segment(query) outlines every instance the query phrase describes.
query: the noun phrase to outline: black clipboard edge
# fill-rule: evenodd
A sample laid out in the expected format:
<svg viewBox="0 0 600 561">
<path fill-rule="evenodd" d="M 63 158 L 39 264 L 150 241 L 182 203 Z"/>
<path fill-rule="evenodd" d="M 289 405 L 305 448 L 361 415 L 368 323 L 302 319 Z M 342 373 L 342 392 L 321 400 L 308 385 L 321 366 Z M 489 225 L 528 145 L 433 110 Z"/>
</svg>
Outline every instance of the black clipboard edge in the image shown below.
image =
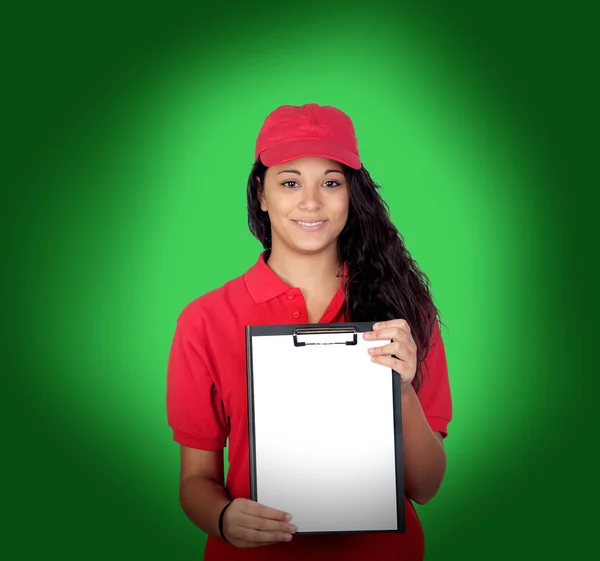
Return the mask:
<svg viewBox="0 0 600 561">
<path fill-rule="evenodd" d="M 402 533 L 406 530 L 394 529 L 389 530 L 355 530 L 333 531 L 316 532 L 304 531 L 298 531 L 293 535 L 342 535 L 365 534 L 395 534 Z"/>
<path fill-rule="evenodd" d="M 286 324 L 278 325 L 246 326 L 246 333 L 250 333 L 250 337 L 259 336 L 288 335 L 293 335 L 295 330 L 300 329 L 318 329 L 329 328 L 354 327 L 357 331 L 362 333 L 367 331 L 371 331 L 375 322 L 350 322 L 348 323 L 307 324 Z"/>
<path fill-rule="evenodd" d="M 252 346 L 251 341 L 255 327 L 246 326 L 245 330 L 246 344 L 247 378 L 248 410 L 249 452 L 250 493 L 250 500 L 257 501 L 256 461 L 255 423 L 254 408 L 253 374 Z"/>
<path fill-rule="evenodd" d="M 405 509 L 404 470 L 402 439 L 402 413 L 401 376 L 396 371 L 392 370 L 391 374 L 392 382 L 392 392 L 394 403 L 393 411 L 394 413 L 394 440 L 396 468 L 396 489 L 398 532 L 406 532 Z"/>
<path fill-rule="evenodd" d="M 354 327 L 360 334 L 371 330 L 376 321 L 371 322 L 358 322 L 315 324 L 294 324 L 249 326 L 245 326 L 246 338 L 246 347 L 248 398 L 250 485 L 250 499 L 257 502 L 256 457 L 255 426 L 253 384 L 252 336 L 293 335 L 296 329 L 303 328 Z M 383 533 L 404 533 L 406 529 L 406 515 L 402 437 L 401 379 L 399 374 L 391 369 L 394 421 L 394 438 L 396 473 L 397 528 L 393 530 L 302 532 L 297 532 L 296 535 L 368 534 Z"/>
</svg>

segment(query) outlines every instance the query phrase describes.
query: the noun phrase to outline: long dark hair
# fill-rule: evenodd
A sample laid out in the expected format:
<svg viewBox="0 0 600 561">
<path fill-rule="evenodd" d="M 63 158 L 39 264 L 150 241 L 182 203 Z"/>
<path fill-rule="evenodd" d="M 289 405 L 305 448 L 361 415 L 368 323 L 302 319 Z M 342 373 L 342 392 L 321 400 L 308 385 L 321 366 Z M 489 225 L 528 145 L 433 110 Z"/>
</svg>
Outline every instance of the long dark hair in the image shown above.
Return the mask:
<svg viewBox="0 0 600 561">
<path fill-rule="evenodd" d="M 349 212 L 347 222 L 338 239 L 339 258 L 348 265 L 348 277 L 345 286 L 345 321 L 381 321 L 399 318 L 407 320 L 417 347 L 417 370 L 413 385 L 417 391 L 423 379 L 422 366 L 428 353 L 435 322 L 441 322 L 439 314 L 430 291 L 430 282 L 411 256 L 405 245 L 403 237 L 389 218 L 389 208 L 378 192 L 380 188 L 371 178 L 364 166 L 358 171 L 344 165 L 344 173 L 349 184 Z M 271 224 L 267 213 L 261 210 L 258 194 L 259 185 L 263 187 L 267 168 L 259 159 L 252 167 L 247 184 L 247 197 L 249 228 L 253 235 L 261 242 L 268 257 L 271 250 Z"/>
</svg>

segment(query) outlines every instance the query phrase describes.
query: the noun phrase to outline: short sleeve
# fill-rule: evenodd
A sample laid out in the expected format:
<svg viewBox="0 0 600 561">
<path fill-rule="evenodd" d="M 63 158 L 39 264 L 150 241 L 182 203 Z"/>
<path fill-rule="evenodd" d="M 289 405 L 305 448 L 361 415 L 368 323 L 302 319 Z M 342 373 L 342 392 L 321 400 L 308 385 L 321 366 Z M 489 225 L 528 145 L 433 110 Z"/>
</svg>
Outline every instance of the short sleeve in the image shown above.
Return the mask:
<svg viewBox="0 0 600 561">
<path fill-rule="evenodd" d="M 175 332 L 169 356 L 167 376 L 167 415 L 168 423 L 172 430 L 174 440 L 182 445 L 203 450 L 219 450 L 225 448 L 227 436 L 227 424 L 223 405 L 210 372 L 202 356 L 200 346 L 192 344 L 179 324 Z"/>
<path fill-rule="evenodd" d="M 423 410 L 432 430 L 440 432 L 445 438 L 448 433 L 448 425 L 452 418 L 452 404 L 447 363 L 445 349 L 438 322 L 436 320 L 430 343 L 430 349 L 425 361 L 421 366 L 422 370 L 422 382 L 418 392 L 418 396 Z"/>
</svg>

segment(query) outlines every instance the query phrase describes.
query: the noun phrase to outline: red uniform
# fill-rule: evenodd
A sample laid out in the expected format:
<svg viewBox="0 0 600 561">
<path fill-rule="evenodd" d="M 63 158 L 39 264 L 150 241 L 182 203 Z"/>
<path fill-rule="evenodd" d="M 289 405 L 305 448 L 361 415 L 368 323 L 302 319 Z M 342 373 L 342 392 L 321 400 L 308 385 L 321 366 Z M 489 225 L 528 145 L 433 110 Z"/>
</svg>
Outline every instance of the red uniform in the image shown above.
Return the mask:
<svg viewBox="0 0 600 561">
<path fill-rule="evenodd" d="M 226 487 L 231 498 L 250 498 L 249 475 L 247 389 L 245 343 L 245 326 L 299 323 L 309 323 L 306 306 L 301 290 L 287 285 L 269 268 L 262 253 L 256 264 L 243 275 L 191 302 L 179 316 L 169 359 L 167 397 L 168 420 L 176 442 L 189 447 L 206 450 L 223 450 L 229 437 L 228 455 L 229 463 Z M 397 534 L 295 535 L 291 542 L 250 548 L 237 548 L 218 537 L 208 536 L 204 557 L 207 561 L 278 560 L 292 561 L 309 559 L 313 561 L 343 559 L 349 561 L 394 560 L 421 561 L 424 554 L 424 538 L 419 519 L 411 502 L 406 498 L 406 532 Z M 446 435 L 451 416 L 451 401 L 445 351 L 437 323 L 426 362 L 430 371 L 424 370 L 424 379 L 418 397 L 431 428 Z M 319 323 L 344 322 L 344 296 L 341 285 Z"/>
</svg>

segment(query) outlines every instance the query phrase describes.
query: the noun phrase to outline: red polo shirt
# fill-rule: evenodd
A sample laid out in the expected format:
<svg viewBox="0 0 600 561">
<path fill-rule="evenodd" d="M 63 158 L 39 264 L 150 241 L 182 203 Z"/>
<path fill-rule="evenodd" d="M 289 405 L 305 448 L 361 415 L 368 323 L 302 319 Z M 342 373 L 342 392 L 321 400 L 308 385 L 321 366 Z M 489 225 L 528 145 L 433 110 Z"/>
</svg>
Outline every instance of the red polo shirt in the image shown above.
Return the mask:
<svg viewBox="0 0 600 561">
<path fill-rule="evenodd" d="M 167 404 L 168 421 L 173 431 L 175 441 L 189 447 L 206 450 L 223 450 L 229 438 L 228 454 L 229 464 L 226 487 L 231 498 L 250 498 L 249 458 L 245 334 L 244 326 L 301 323 L 309 323 L 305 301 L 300 289 L 288 286 L 269 268 L 262 253 L 256 264 L 243 275 L 189 303 L 179 316 L 168 363 Z M 310 559 L 314 561 L 340 559 L 351 561 L 394 560 L 421 561 L 424 554 L 424 538 L 419 520 L 411 502 L 406 498 L 406 532 L 401 534 L 295 535 L 291 542 L 255 548 L 236 548 L 220 538 L 208 536 L 204 558 L 208 561 L 259 560 L 263 561 L 280 560 L 292 561 Z M 432 429 L 447 435 L 447 426 L 451 418 L 451 401 L 445 352 L 439 329 L 436 325 L 427 359 L 430 376 L 425 375 L 418 397 Z M 343 322 L 344 295 L 340 287 L 319 323 Z"/>
</svg>

